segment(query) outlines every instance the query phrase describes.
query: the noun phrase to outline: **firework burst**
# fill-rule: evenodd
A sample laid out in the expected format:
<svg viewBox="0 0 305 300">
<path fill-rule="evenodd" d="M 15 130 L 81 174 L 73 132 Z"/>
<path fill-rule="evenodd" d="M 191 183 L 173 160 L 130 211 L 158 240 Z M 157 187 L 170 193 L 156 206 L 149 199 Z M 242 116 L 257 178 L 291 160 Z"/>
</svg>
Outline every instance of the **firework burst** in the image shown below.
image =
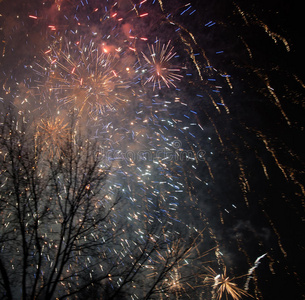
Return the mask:
<svg viewBox="0 0 305 300">
<path fill-rule="evenodd" d="M 154 45 L 148 45 L 149 53 L 149 57 L 142 52 L 143 57 L 147 64 L 149 76 L 147 80 L 146 80 L 144 84 L 151 83 L 153 84 L 153 89 L 157 88 L 161 90 L 163 83 L 168 88 L 171 86 L 176 87 L 174 81 L 180 81 L 183 76 L 177 73 L 182 69 L 173 67 L 170 62 L 172 58 L 176 55 L 176 52 L 173 52 L 174 47 L 170 47 L 171 41 L 161 46 L 160 41 L 156 41 Z"/>
<path fill-rule="evenodd" d="M 60 49 L 58 50 L 56 46 L 52 46 L 49 50 L 45 52 L 45 58 L 49 65 L 47 69 L 47 82 L 44 84 L 54 93 L 57 100 L 61 105 L 69 105 L 75 109 L 76 108 L 82 115 L 86 114 L 93 118 L 97 118 L 98 115 L 102 114 L 107 110 L 114 110 L 117 105 L 128 102 L 126 90 L 130 87 L 122 78 L 116 68 L 119 63 L 119 55 L 110 54 L 104 47 L 99 48 L 93 41 L 83 45 L 79 42 L 73 43 L 69 41 L 64 50 Z M 124 96 L 120 91 L 124 90 Z"/>
<path fill-rule="evenodd" d="M 213 288 L 213 299 L 221 300 L 222 299 L 227 299 L 232 298 L 233 300 L 237 300 L 242 299 L 243 296 L 252 297 L 246 291 L 238 287 L 236 283 L 232 281 L 237 278 L 235 277 L 231 278 L 227 276 L 226 268 L 224 268 L 223 273 L 224 274 L 218 274 L 210 267 L 207 268 L 208 273 L 205 278 L 205 283 L 207 284 L 211 284 Z"/>
<path fill-rule="evenodd" d="M 64 122 L 64 120 L 57 117 L 49 119 L 41 119 L 39 123 L 36 128 L 36 132 L 35 137 L 36 146 L 40 146 L 44 150 L 48 151 L 52 158 L 53 157 L 59 154 L 62 148 L 67 141 L 70 130 L 68 124 Z"/>
</svg>

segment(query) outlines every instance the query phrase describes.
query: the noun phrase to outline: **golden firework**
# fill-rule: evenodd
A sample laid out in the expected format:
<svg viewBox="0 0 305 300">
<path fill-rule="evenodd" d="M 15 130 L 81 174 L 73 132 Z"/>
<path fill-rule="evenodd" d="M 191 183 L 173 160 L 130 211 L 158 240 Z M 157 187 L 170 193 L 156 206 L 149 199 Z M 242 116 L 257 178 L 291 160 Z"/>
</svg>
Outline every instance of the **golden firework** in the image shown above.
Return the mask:
<svg viewBox="0 0 305 300">
<path fill-rule="evenodd" d="M 41 119 L 39 123 L 36 128 L 36 132 L 35 136 L 36 146 L 40 146 L 40 149 L 49 153 L 51 156 L 58 155 L 67 141 L 67 139 L 69 136 L 70 129 L 67 123 L 62 119 L 57 117 L 49 119 Z"/>
<path fill-rule="evenodd" d="M 48 72 L 48 78 L 45 86 L 54 93 L 57 100 L 61 105 L 66 105 L 71 104 L 73 108 L 78 110 L 81 114 L 89 115 L 92 119 L 108 110 L 115 110 L 115 107 L 121 103 L 128 102 L 126 90 L 130 87 L 122 78 L 119 71 L 117 71 L 119 60 L 119 55 L 113 55 L 95 45 L 94 41 L 90 41 L 88 45 L 86 44 L 68 42 L 64 50 L 58 45 L 52 46 L 49 50 L 45 52 L 47 62 L 49 63 Z M 125 89 L 125 93 L 121 92 Z"/>
<path fill-rule="evenodd" d="M 226 268 L 224 268 L 223 273 L 224 274 L 217 274 L 215 270 L 208 266 L 207 271 L 208 271 L 206 275 L 204 280 L 205 284 L 211 285 L 213 289 L 213 299 L 221 300 L 222 299 L 227 299 L 232 298 L 233 300 L 237 300 L 242 299 L 243 296 L 247 296 L 252 296 L 249 294 L 244 290 L 238 287 L 236 283 L 234 281 L 235 277 L 231 278 L 227 276 Z"/>
</svg>

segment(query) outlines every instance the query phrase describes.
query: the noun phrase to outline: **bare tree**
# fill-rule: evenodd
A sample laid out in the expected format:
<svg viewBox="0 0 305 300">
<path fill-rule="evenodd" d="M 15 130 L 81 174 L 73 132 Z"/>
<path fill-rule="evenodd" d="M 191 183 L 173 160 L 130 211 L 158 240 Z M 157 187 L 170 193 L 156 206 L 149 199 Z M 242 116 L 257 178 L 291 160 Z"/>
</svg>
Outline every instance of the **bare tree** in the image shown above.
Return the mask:
<svg viewBox="0 0 305 300">
<path fill-rule="evenodd" d="M 80 134 L 72 123 L 68 125 L 56 121 L 47 125 L 27 125 L 10 111 L 2 119 L 0 135 L 0 214 L 1 218 L 0 231 L 0 298 L 5 299 L 119 299 L 134 297 L 141 299 L 159 299 L 161 295 L 168 298 L 179 298 L 181 294 L 194 289 L 198 271 L 192 261 L 199 258 L 198 241 L 200 236 L 183 238 L 178 227 L 167 227 L 168 222 L 160 222 L 168 217 L 156 208 L 157 219 L 149 218 L 144 214 L 137 224 L 127 224 L 126 219 L 120 216 L 129 209 L 117 190 L 107 183 L 108 169 L 102 168 L 103 156 L 97 141 L 90 140 Z M 141 234 L 135 234 L 135 225 Z"/>
<path fill-rule="evenodd" d="M 105 182 L 106 171 L 100 168 L 100 155 L 96 143 L 75 136 L 72 130 L 65 136 L 66 140 L 61 146 L 58 153 L 50 152 L 39 136 L 26 131 L 12 116 L 8 115 L 5 119 L 1 132 L 1 214 L 2 218 L 1 235 L 2 248 L 1 255 L 1 273 L 7 298 L 12 298 L 12 292 L 11 283 L 21 288 L 18 292 L 15 288 L 14 293 L 25 299 L 40 297 L 46 299 L 51 299 L 56 291 L 66 289 L 67 282 L 75 282 L 88 268 L 94 270 L 95 262 L 90 263 L 89 258 L 101 245 L 100 237 L 106 243 L 108 239 L 112 239 L 113 235 L 108 227 L 110 214 L 117 201 L 104 194 L 103 186 Z"/>
</svg>

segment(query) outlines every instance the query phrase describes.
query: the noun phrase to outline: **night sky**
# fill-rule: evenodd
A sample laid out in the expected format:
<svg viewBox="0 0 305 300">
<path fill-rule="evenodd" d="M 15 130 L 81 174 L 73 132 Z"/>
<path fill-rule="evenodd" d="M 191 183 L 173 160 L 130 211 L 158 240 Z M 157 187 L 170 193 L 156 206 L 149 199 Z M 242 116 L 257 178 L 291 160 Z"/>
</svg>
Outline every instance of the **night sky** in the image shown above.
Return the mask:
<svg viewBox="0 0 305 300">
<path fill-rule="evenodd" d="M 131 1 L 77 0 L 14 1 L 0 0 L 0 65 L 1 101 L 12 105 L 27 118 L 36 120 L 57 115 L 63 118 L 72 109 L 79 110 L 81 117 L 81 124 L 107 144 L 107 149 L 137 152 L 153 148 L 155 152 L 161 149 L 161 164 L 152 164 L 150 176 L 143 175 L 146 165 L 142 160 L 132 163 L 119 159 L 117 170 L 109 181 L 127 189 L 124 197 L 142 199 L 157 192 L 164 201 L 163 209 L 167 210 L 173 200 L 178 206 L 172 211 L 172 217 L 201 230 L 206 227 L 210 247 L 218 246 L 215 261 L 220 271 L 225 265 L 230 277 L 244 275 L 253 267 L 257 258 L 262 257 L 251 276 L 249 292 L 256 299 L 304 299 L 304 210 L 305 206 L 304 155 L 304 74 L 301 8 L 291 1 L 210 1 L 196 0 L 192 1 L 164 0 Z M 92 42 L 112 57 L 110 63 L 115 62 L 111 78 L 102 91 L 85 73 L 89 70 L 85 62 L 78 65 L 79 77 L 73 69 L 79 47 L 89 47 Z M 168 51 L 177 54 L 167 57 L 164 80 L 157 74 L 148 45 L 166 46 L 170 40 Z M 173 153 L 177 150 L 195 154 L 196 159 L 163 159 L 164 149 Z M 83 99 L 86 94 L 89 101 L 73 100 L 74 96 Z M 245 276 L 238 282 L 243 286 L 249 277 Z M 72 58 L 72 64 L 67 58 L 69 53 Z"/>
</svg>

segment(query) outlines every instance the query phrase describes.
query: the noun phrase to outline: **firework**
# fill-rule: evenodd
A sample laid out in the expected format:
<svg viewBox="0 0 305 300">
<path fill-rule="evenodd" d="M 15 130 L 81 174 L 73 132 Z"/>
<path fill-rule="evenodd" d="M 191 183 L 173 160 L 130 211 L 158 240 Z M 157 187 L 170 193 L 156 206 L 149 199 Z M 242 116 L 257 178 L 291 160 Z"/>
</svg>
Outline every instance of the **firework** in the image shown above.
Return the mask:
<svg viewBox="0 0 305 300">
<path fill-rule="evenodd" d="M 208 273 L 205 277 L 204 282 L 205 284 L 210 285 L 212 286 L 213 290 L 214 299 L 221 300 L 224 296 L 227 300 L 229 295 L 234 300 L 238 300 L 242 298 L 244 296 L 250 296 L 246 291 L 238 287 L 236 283 L 233 280 L 237 278 L 229 278 L 227 275 L 226 269 L 225 267 L 222 274 L 218 274 L 210 267 L 207 268 Z"/>
<path fill-rule="evenodd" d="M 58 117 L 47 119 L 41 119 L 36 128 L 35 138 L 36 144 L 44 151 L 48 152 L 52 158 L 54 155 L 60 155 L 63 148 L 68 139 L 69 134 L 71 130 L 67 123 L 62 119 Z"/>
<path fill-rule="evenodd" d="M 128 101 L 127 90 L 130 86 L 122 78 L 120 74 L 116 69 L 119 63 L 119 59 L 107 51 L 105 47 L 97 47 L 94 42 L 90 41 L 88 45 L 80 42 L 73 43 L 68 41 L 64 50 L 58 49 L 55 45 L 45 52 L 47 62 L 49 63 L 48 69 L 48 78 L 44 85 L 46 87 L 53 92 L 60 105 L 73 107 L 78 110 L 81 115 L 88 114 L 90 117 L 94 118 L 108 110 L 114 110 L 119 105 Z M 57 44 L 59 49 L 61 44 Z"/>
<path fill-rule="evenodd" d="M 181 72 L 181 68 L 175 67 L 171 65 L 171 61 L 176 54 L 173 50 L 175 48 L 170 46 L 171 40 L 166 44 L 161 45 L 160 41 L 156 40 L 155 44 L 149 45 L 148 44 L 149 56 L 142 52 L 143 57 L 146 62 L 148 77 L 144 84 L 152 83 L 154 91 L 156 87 L 160 90 L 164 84 L 168 88 L 171 86 L 176 87 L 174 81 L 180 81 L 183 76 L 177 73 Z"/>
</svg>

